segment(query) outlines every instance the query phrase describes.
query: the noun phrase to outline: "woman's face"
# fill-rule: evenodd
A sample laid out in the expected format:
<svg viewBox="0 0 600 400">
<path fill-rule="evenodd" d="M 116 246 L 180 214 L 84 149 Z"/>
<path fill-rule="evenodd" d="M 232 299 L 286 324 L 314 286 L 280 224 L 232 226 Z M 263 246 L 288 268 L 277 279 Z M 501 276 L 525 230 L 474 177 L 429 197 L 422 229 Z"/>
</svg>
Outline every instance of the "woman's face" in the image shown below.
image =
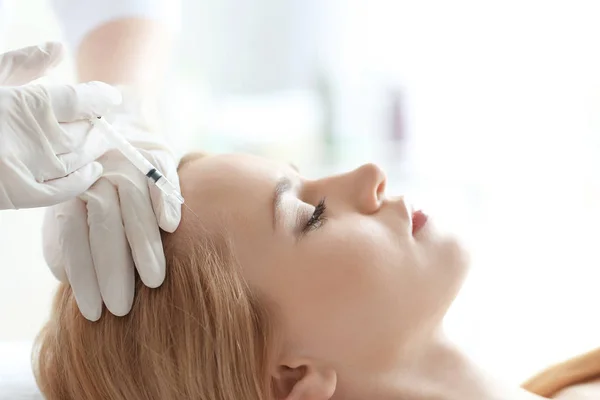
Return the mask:
<svg viewBox="0 0 600 400">
<path fill-rule="evenodd" d="M 408 351 L 411 345 L 438 326 L 462 283 L 467 263 L 464 253 L 454 239 L 436 234 L 430 220 L 413 234 L 413 210 L 403 197 L 388 197 L 385 193 L 386 177 L 377 166 L 369 164 L 347 173 L 316 180 L 305 179 L 291 166 L 248 155 L 223 155 L 192 160 L 180 169 L 182 191 L 188 205 L 198 216 L 204 226 L 227 229 L 233 240 L 234 249 L 247 281 L 276 307 L 279 318 L 275 327 L 281 336 L 283 356 L 317 359 L 333 364 L 382 363 L 396 359 L 398 351 Z M 195 216 L 185 210 L 182 224 L 199 224 Z"/>
</svg>

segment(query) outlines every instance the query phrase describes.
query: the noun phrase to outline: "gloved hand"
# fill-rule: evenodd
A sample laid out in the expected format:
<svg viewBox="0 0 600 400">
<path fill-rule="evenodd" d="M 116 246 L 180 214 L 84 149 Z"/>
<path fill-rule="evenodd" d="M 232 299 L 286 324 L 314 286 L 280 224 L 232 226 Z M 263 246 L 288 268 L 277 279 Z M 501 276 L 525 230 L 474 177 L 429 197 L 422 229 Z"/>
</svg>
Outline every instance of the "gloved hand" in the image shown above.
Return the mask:
<svg viewBox="0 0 600 400">
<path fill-rule="evenodd" d="M 114 87 L 98 82 L 75 85 L 55 85 L 29 84 L 22 86 L 5 86 L 10 85 L 23 85 L 42 76 L 51 68 L 60 62 L 64 54 L 64 48 L 58 43 L 48 43 L 43 46 L 32 46 L 0 55 L 0 209 L 11 209 L 47 206 L 65 201 L 78 195 L 90 187 L 102 174 L 102 166 L 94 161 L 107 150 L 101 136 L 88 134 L 91 127 L 89 119 L 99 115 L 104 115 L 108 110 L 121 102 L 121 95 Z"/>
<path fill-rule="evenodd" d="M 136 268 L 145 286 L 154 287 L 161 285 L 165 276 L 165 259 L 160 236 L 159 228 L 172 233 L 179 225 L 182 207 L 163 195 L 140 171 L 136 169 L 116 150 L 111 150 L 99 159 L 104 169 L 102 177 L 86 192 L 78 198 L 51 208 L 46 213 L 43 228 L 44 257 L 54 275 L 61 281 L 70 283 L 80 310 L 88 320 L 95 321 L 101 317 L 103 301 L 110 313 L 119 316 L 127 314 L 132 306 L 134 295 L 134 274 Z M 144 114 L 143 100 L 135 95 L 135 91 L 122 88 L 123 103 L 108 120 L 121 133 L 154 165 L 174 184 L 178 187 L 177 161 L 155 132 L 156 128 L 150 123 L 151 114 Z"/>
</svg>

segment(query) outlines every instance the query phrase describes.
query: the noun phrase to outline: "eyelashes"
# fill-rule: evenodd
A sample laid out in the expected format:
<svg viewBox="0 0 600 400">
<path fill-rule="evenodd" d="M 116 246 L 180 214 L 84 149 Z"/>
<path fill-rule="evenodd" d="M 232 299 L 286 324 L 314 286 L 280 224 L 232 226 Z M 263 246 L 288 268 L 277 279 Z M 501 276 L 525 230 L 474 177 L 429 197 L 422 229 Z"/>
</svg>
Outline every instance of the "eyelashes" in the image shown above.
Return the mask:
<svg viewBox="0 0 600 400">
<path fill-rule="evenodd" d="M 306 233 L 313 230 L 317 229 L 322 226 L 326 219 L 324 214 L 326 210 L 326 200 L 324 197 L 317 205 L 312 215 L 306 223 L 302 230 L 302 233 Z"/>
</svg>

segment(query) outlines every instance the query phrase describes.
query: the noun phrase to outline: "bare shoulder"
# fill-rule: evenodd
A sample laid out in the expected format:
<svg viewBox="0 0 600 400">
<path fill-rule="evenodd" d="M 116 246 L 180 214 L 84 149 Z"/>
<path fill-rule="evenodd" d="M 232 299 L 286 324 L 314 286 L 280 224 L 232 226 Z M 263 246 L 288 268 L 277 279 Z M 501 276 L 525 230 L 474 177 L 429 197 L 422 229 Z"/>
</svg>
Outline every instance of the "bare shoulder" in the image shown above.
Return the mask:
<svg viewBox="0 0 600 400">
<path fill-rule="evenodd" d="M 600 378 L 598 378 L 582 384 L 573 385 L 561 391 L 553 398 L 560 400 L 596 400 L 600 399 Z"/>
</svg>

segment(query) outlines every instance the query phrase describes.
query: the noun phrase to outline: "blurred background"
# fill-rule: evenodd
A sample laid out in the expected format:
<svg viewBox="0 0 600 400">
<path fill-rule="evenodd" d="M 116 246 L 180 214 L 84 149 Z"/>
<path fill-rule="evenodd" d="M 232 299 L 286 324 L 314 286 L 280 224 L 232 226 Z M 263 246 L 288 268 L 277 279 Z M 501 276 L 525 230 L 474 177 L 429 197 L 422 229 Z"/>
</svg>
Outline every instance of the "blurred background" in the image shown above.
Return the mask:
<svg viewBox="0 0 600 400">
<path fill-rule="evenodd" d="M 600 251 L 600 33 L 600 5 L 595 1 L 473 1 L 327 0 L 183 0 L 182 30 L 162 115 L 174 148 L 182 153 L 192 149 L 250 152 L 295 163 L 308 177 L 344 171 L 372 160 L 388 171 L 390 193 L 406 194 L 444 227 L 461 236 L 472 253 L 473 271 L 446 321 L 449 333 L 497 376 L 516 383 L 551 362 L 600 345 Z M 31 341 L 46 319 L 55 282 L 42 258 L 40 230 L 43 209 L 0 212 L 0 341 Z M 10 6 L 11 21 L 1 21 L 4 50 L 62 37 L 50 6 L 44 0 L 19 0 Z M 57 81 L 73 80 L 73 68 L 67 61 L 49 77 Z"/>
</svg>

